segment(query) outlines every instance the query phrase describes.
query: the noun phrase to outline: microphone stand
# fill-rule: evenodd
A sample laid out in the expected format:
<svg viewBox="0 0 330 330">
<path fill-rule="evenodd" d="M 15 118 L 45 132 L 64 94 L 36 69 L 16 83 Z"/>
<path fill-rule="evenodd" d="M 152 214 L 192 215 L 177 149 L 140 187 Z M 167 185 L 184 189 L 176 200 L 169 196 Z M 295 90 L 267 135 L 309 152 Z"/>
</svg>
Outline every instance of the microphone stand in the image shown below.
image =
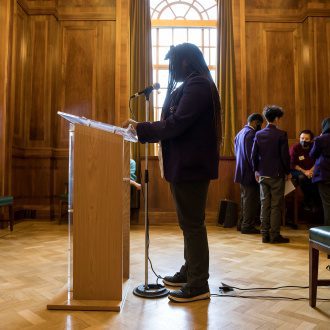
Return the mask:
<svg viewBox="0 0 330 330">
<path fill-rule="evenodd" d="M 148 200 L 148 185 L 149 181 L 148 164 L 148 149 L 149 143 L 145 143 L 145 165 L 144 184 L 145 182 L 144 191 L 144 208 L 145 212 L 144 216 L 145 224 L 145 282 L 134 289 L 133 293 L 137 296 L 145 298 L 158 298 L 166 296 L 169 294 L 169 290 L 162 285 L 158 284 L 148 284 L 148 271 L 149 249 L 149 233 Z M 150 121 L 149 120 L 150 103 L 149 99 L 152 90 L 144 92 L 145 98 L 145 106 L 146 122 Z"/>
</svg>

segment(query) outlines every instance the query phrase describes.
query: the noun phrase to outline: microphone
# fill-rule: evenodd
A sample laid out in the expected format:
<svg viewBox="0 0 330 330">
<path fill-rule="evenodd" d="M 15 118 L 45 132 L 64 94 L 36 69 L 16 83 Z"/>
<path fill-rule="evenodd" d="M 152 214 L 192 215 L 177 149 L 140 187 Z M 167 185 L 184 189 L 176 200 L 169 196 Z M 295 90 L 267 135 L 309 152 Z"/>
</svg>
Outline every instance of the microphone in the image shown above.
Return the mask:
<svg viewBox="0 0 330 330">
<path fill-rule="evenodd" d="M 143 94 L 147 96 L 154 90 L 158 90 L 160 88 L 160 84 L 156 82 L 152 85 L 145 88 L 145 89 L 134 94 L 130 97 L 131 99 L 139 96 Z"/>
</svg>

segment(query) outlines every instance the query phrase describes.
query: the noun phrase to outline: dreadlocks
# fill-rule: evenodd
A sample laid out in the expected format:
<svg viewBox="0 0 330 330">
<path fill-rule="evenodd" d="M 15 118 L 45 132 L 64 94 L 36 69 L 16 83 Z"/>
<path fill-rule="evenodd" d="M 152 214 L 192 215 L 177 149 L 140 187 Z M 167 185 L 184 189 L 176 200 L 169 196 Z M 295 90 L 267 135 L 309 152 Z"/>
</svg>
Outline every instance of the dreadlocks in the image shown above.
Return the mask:
<svg viewBox="0 0 330 330">
<path fill-rule="evenodd" d="M 220 149 L 221 141 L 221 130 L 220 113 L 221 109 L 218 91 L 215 85 L 202 53 L 198 47 L 193 44 L 188 43 L 184 43 L 176 46 L 171 46 L 169 51 L 164 59 L 169 59 L 169 68 L 168 89 L 164 104 L 164 108 L 170 101 L 171 95 L 176 88 L 178 80 L 178 73 L 181 69 L 183 61 L 185 60 L 188 66 L 188 71 L 189 75 L 194 73 L 204 77 L 210 82 L 212 96 L 214 117 L 214 127 L 216 132 L 218 149 Z"/>
</svg>

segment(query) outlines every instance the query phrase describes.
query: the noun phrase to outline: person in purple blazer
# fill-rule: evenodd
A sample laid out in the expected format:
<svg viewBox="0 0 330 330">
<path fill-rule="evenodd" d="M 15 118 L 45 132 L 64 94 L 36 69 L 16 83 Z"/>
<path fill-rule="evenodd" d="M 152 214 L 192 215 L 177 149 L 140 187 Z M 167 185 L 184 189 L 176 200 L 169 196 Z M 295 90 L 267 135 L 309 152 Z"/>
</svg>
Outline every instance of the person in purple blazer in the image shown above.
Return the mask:
<svg viewBox="0 0 330 330">
<path fill-rule="evenodd" d="M 324 223 L 326 226 L 330 226 L 330 117 L 322 120 L 322 134 L 318 137 L 315 138 L 314 144 L 310 152 L 310 156 L 316 160 L 315 163 L 312 179 L 313 183 L 317 183 L 322 202 L 324 213 Z"/>
<path fill-rule="evenodd" d="M 263 129 L 256 133 L 252 150 L 252 154 L 251 158 L 256 179 L 260 185 L 261 216 L 260 214 L 262 241 L 264 243 L 288 243 L 289 239 L 280 235 L 281 215 L 281 209 L 284 196 L 285 182 L 285 178 L 291 178 L 290 171 L 290 159 L 287 133 L 277 128 L 279 124 L 280 120 L 284 113 L 281 107 L 274 105 L 264 107 L 263 114 L 267 121 L 267 126 Z"/>
<path fill-rule="evenodd" d="M 241 231 L 242 234 L 256 234 L 261 232 L 255 227 L 256 221 L 260 215 L 260 207 L 259 186 L 255 179 L 255 177 L 251 160 L 251 155 L 253 143 L 256 132 L 260 130 L 263 122 L 263 117 L 257 113 L 253 113 L 247 118 L 247 123 L 240 132 L 236 135 L 234 143 L 235 143 L 236 165 L 234 181 L 235 182 L 240 184 L 241 198 L 241 219 L 238 227 Z"/>
<path fill-rule="evenodd" d="M 208 283 L 209 273 L 209 253 L 207 235 L 205 224 L 205 208 L 209 182 L 218 177 L 219 152 L 221 139 L 220 106 L 219 95 L 203 56 L 198 47 L 192 44 L 184 43 L 171 48 L 166 58 L 169 59 L 169 83 L 160 121 L 139 123 L 129 120 L 124 125 L 131 124 L 136 130 L 140 143 L 161 141 L 161 151 L 165 178 L 170 184 L 171 191 L 176 207 L 179 224 L 184 236 L 184 253 L 185 263 L 175 275 L 164 277 L 163 282 L 168 285 L 181 287 L 182 289 L 170 292 L 169 299 L 175 302 L 187 302 L 204 299 L 208 299 L 210 295 Z M 183 83 L 176 89 L 177 82 Z"/>
</svg>

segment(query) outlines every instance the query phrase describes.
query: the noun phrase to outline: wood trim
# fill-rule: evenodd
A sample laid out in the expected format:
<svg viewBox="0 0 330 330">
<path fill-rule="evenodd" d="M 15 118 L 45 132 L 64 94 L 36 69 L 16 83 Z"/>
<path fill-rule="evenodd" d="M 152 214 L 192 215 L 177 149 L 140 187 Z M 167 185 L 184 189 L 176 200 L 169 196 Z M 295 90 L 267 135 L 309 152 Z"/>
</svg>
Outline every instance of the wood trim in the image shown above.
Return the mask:
<svg viewBox="0 0 330 330">
<path fill-rule="evenodd" d="M 80 12 L 80 7 L 58 7 L 57 0 L 30 1 L 23 0 L 17 0 L 17 2 L 23 9 L 28 15 L 53 15 L 58 20 L 81 20 L 86 21 L 90 20 L 95 21 L 116 21 L 115 9 L 111 6 L 98 8 L 98 7 L 89 6 L 84 7 Z"/>
<path fill-rule="evenodd" d="M 240 6 L 240 41 L 241 45 L 240 46 L 241 52 L 240 57 L 241 55 L 241 63 L 240 61 L 241 69 L 241 109 L 242 109 L 241 116 L 242 124 L 245 123 L 247 116 L 247 88 L 246 83 L 247 79 L 246 64 L 246 34 L 245 23 L 246 25 L 245 18 L 245 0 L 241 0 L 240 2 L 239 0 Z"/>
<path fill-rule="evenodd" d="M 22 158 L 68 158 L 68 154 L 69 152 L 67 148 L 57 148 L 45 147 L 35 148 L 13 147 L 13 154 L 12 152 L 13 157 Z"/>
<path fill-rule="evenodd" d="M 156 19 L 151 21 L 152 28 L 153 27 L 213 27 L 217 28 L 217 21 L 215 20 L 207 20 L 209 21 L 203 20 L 162 20 Z"/>
<path fill-rule="evenodd" d="M 127 100 L 129 99 L 130 83 L 130 0 L 126 0 L 124 1 L 117 1 L 116 6 L 116 44 L 115 67 L 115 125 L 120 126 L 123 121 L 127 119 L 129 114 L 128 111 Z"/>
<path fill-rule="evenodd" d="M 330 9 L 309 9 L 297 13 L 287 14 L 282 12 L 274 14 L 270 12 L 266 14 L 264 10 L 260 10 L 260 14 L 256 14 L 246 13 L 245 20 L 247 22 L 275 22 L 300 23 L 304 22 L 307 18 L 312 17 L 326 17 L 330 16 Z M 255 11 L 258 12 L 258 10 Z"/>
</svg>

